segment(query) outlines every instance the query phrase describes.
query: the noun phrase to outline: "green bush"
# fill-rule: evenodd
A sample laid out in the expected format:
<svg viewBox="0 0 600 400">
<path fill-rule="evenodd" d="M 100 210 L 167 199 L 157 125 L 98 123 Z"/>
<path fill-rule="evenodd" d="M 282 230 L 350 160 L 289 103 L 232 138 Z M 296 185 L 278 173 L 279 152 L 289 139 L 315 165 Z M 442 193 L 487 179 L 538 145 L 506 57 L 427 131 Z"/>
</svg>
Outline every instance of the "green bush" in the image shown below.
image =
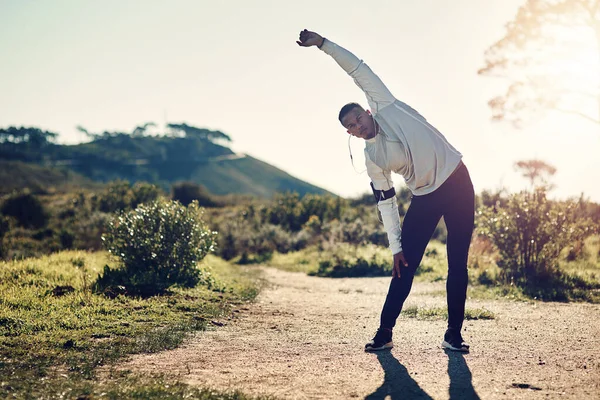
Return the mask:
<svg viewBox="0 0 600 400">
<path fill-rule="evenodd" d="M 85 218 L 75 218 L 70 222 L 68 226 L 72 230 L 74 235 L 73 248 L 95 251 L 99 250 L 103 248 L 102 236 L 111 217 L 111 215 L 103 212 L 95 211 L 85 215 Z"/>
<path fill-rule="evenodd" d="M 119 180 L 108 183 L 106 188 L 92 199 L 93 209 L 108 213 L 112 213 L 124 210 L 134 209 L 140 204 L 152 202 L 160 198 L 163 194 L 162 190 L 156 186 L 145 182 L 138 182 L 132 187 L 129 182 Z"/>
<path fill-rule="evenodd" d="M 153 184 L 145 182 L 136 182 L 131 189 L 133 193 L 133 201 L 131 204 L 131 208 L 136 208 L 138 205 L 152 202 L 157 200 L 165 194 L 161 188 Z"/>
<path fill-rule="evenodd" d="M 125 181 L 115 181 L 107 184 L 107 187 L 99 194 L 93 198 L 93 208 L 106 213 L 111 213 L 130 208 L 130 205 L 133 201 L 133 194 L 129 182 Z"/>
<path fill-rule="evenodd" d="M 389 250 L 375 245 L 359 246 L 342 243 L 337 244 L 326 245 L 319 258 L 318 269 L 313 274 L 320 276 L 333 277 L 354 277 L 377 276 L 392 276 L 392 258 Z"/>
<path fill-rule="evenodd" d="M 341 198 L 332 196 L 308 194 L 301 198 L 297 193 L 279 193 L 274 196 L 271 206 L 265 212 L 265 222 L 275 225 L 278 225 L 287 230 L 295 232 L 299 231 L 303 226 L 312 216 L 316 216 L 323 222 L 335 219 L 340 219 L 344 211 L 347 207 L 347 201 Z"/>
<path fill-rule="evenodd" d="M 276 225 L 269 224 L 265 224 L 261 226 L 256 226 L 243 219 L 234 219 L 223 224 L 218 228 L 219 232 L 219 244 L 220 256 L 227 260 L 231 259 L 239 255 L 241 258 L 239 262 L 244 264 L 253 263 L 261 263 L 269 260 L 273 252 L 286 253 L 296 248 L 296 242 L 295 237 L 301 238 L 301 235 L 291 233 Z"/>
<path fill-rule="evenodd" d="M 386 247 L 388 246 L 388 240 L 387 235 L 382 224 L 378 222 L 375 224 L 365 222 L 362 218 L 358 217 L 348 222 L 335 219 L 321 225 L 321 235 L 324 241 L 331 244 L 344 242 L 359 245 L 373 244 Z"/>
<path fill-rule="evenodd" d="M 374 255 L 370 260 L 360 257 L 350 259 L 336 255 L 329 260 L 324 260 L 319 263 L 319 267 L 315 275 L 329 277 L 361 277 L 390 276 L 392 267 L 390 260 L 380 260 Z"/>
<path fill-rule="evenodd" d="M 3 201 L 0 207 L 0 212 L 7 216 L 14 217 L 16 220 L 18 225 L 26 228 L 39 229 L 45 226 L 48 222 L 49 217 L 48 213 L 43 205 L 37 197 L 26 190 L 25 192 L 11 194 Z"/>
<path fill-rule="evenodd" d="M 561 275 L 558 269 L 558 261 L 561 250 L 588 237 L 596 231 L 592 221 L 579 215 L 577 203 L 572 201 L 554 202 L 547 199 L 545 190 L 541 189 L 532 192 L 523 192 L 510 196 L 505 207 L 484 207 L 479 211 L 477 220 L 479 233 L 489 238 L 501 253 L 497 263 L 501 270 L 500 279 L 506 283 L 515 283 L 521 286 L 534 285 L 544 286 L 546 282 L 554 282 L 557 277 Z"/>
<path fill-rule="evenodd" d="M 192 182 L 179 182 L 172 185 L 172 199 L 178 201 L 186 206 L 195 200 L 198 201 L 199 205 L 203 207 L 215 207 L 219 206 L 218 202 L 214 200 L 214 196 L 202 185 Z"/>
<path fill-rule="evenodd" d="M 194 287 L 204 276 L 196 264 L 214 249 L 216 233 L 209 230 L 202 219 L 202 210 L 195 201 L 186 208 L 177 202 L 171 201 L 158 201 L 150 204 L 141 205 L 134 210 L 118 213 L 109 223 L 102 239 L 108 251 L 122 260 L 123 270 L 114 270 L 106 266 L 104 274 L 98 281 L 99 288 L 110 285 L 119 284 L 127 287 L 129 292 L 137 292 L 147 294 L 159 293 L 174 285 L 185 287 Z"/>
</svg>

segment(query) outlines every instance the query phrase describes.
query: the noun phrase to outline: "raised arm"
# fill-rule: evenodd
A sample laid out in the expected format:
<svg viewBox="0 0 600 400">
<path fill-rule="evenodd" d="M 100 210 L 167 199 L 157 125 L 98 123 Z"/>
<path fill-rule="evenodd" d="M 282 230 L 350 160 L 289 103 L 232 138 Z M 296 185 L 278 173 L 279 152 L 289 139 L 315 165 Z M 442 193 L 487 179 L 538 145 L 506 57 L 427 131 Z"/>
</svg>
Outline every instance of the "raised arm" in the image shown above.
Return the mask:
<svg viewBox="0 0 600 400">
<path fill-rule="evenodd" d="M 350 75 L 365 94 L 369 103 L 371 109 L 375 114 L 384 107 L 394 102 L 395 98 L 378 76 L 370 69 L 368 65 L 358 58 L 351 52 L 316 33 L 306 30 L 300 32 L 297 44 L 303 47 L 307 47 L 316 46 L 329 55 Z"/>
</svg>

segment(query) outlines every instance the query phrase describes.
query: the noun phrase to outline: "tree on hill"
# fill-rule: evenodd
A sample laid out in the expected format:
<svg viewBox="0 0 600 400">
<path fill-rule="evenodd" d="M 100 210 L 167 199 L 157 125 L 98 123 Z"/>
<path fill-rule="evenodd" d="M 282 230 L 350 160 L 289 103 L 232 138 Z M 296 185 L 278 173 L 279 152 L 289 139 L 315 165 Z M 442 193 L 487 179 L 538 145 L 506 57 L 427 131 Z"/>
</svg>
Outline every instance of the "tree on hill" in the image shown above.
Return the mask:
<svg viewBox="0 0 600 400">
<path fill-rule="evenodd" d="M 524 123 L 549 111 L 553 111 L 576 116 L 600 125 L 600 0 L 528 0 L 519 9 L 513 21 L 507 23 L 505 36 L 488 48 L 485 54 L 485 66 L 477 72 L 481 75 L 509 78 L 510 83 L 505 94 L 489 100 L 494 120 L 506 120 L 518 127 Z"/>
<path fill-rule="evenodd" d="M 44 155 L 41 150 L 48 148 L 58 135 L 52 132 L 44 131 L 38 128 L 30 127 L 22 127 L 18 128 L 12 126 L 5 129 L 0 129 L 0 158 L 11 160 L 16 160 L 29 161 L 42 159 Z"/>
<path fill-rule="evenodd" d="M 131 133 L 132 137 L 137 137 L 144 136 L 147 132 L 149 127 L 156 127 L 156 124 L 152 122 L 148 122 L 144 124 L 136 127 Z"/>
<path fill-rule="evenodd" d="M 99 135 L 88 131 L 87 129 L 80 125 L 77 125 L 76 128 L 78 131 L 82 133 L 87 137 L 92 140 L 92 141 L 97 139 L 99 136 Z"/>
<path fill-rule="evenodd" d="M 47 131 L 42 131 L 41 129 L 32 127 L 22 127 L 18 128 L 12 126 L 5 129 L 0 129 L 0 143 L 4 143 L 25 144 L 35 148 L 38 148 L 54 141 L 58 135 L 55 133 Z"/>
<path fill-rule="evenodd" d="M 132 183 L 142 181 L 154 183 L 165 189 L 174 182 L 189 181 L 201 184 L 214 195 L 241 193 L 269 197 L 278 192 L 293 191 L 303 195 L 307 193 L 324 193 L 324 190 L 302 181 L 260 160 L 247 156 L 238 156 L 226 144 L 232 139 L 222 132 L 199 128 L 184 124 L 170 124 L 159 134 L 160 129 L 150 129 L 155 124 L 146 123 L 136 127 L 131 133 L 105 131 L 101 133 L 92 132 L 81 126 L 77 128 L 92 140 L 71 145 L 61 144 L 52 144 L 41 149 L 28 147 L 30 140 L 22 143 L 16 143 L 30 137 L 33 144 L 40 137 L 48 142 L 57 134 L 36 130 L 29 136 L 13 127 L 2 130 L 0 136 L 0 160 L 16 160 L 68 169 L 95 181 L 126 180 Z M 34 176 L 33 181 L 45 181 L 44 177 Z M 0 168 L 10 180 L 11 171 L 4 171 Z M 42 132 L 37 137 L 35 132 Z"/>
<path fill-rule="evenodd" d="M 232 141 L 231 137 L 220 131 L 215 131 L 203 128 L 199 128 L 182 123 L 180 124 L 172 124 L 170 123 L 165 126 L 170 131 L 163 136 L 170 136 L 192 138 L 199 138 L 199 139 L 212 141 L 217 140 L 223 140 L 228 142 Z M 94 133 L 79 125 L 75 128 L 84 134 L 93 141 L 97 140 L 126 135 L 129 134 L 122 132 L 111 132 L 105 131 L 102 133 Z M 129 136 L 134 137 L 144 137 L 150 127 L 158 127 L 154 122 L 148 122 L 147 123 L 137 126 L 133 130 Z"/>
<path fill-rule="evenodd" d="M 183 123 L 181 124 L 167 124 L 167 127 L 171 130 L 174 135 L 182 134 L 186 137 L 193 138 L 198 138 L 212 141 L 217 139 L 221 139 L 231 143 L 231 137 L 220 131 L 214 131 L 202 128 L 193 127 Z"/>
<path fill-rule="evenodd" d="M 92 142 L 100 139 L 104 139 L 116 137 L 121 136 L 131 136 L 133 135 L 123 132 L 117 132 L 119 131 L 113 132 L 105 131 L 101 133 L 96 133 L 88 131 L 88 130 L 80 125 L 79 125 L 75 128 L 79 131 L 83 133 L 89 138 L 90 138 Z"/>
</svg>

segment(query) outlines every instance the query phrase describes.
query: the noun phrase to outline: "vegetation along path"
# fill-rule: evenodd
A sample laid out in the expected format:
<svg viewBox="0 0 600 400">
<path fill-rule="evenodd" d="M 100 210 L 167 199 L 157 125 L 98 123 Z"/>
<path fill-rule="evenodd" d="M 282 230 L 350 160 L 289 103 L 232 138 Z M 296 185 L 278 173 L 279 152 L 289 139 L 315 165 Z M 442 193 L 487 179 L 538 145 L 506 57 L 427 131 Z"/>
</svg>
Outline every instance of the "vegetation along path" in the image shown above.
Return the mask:
<svg viewBox="0 0 600 400">
<path fill-rule="evenodd" d="M 473 349 L 469 354 L 446 353 L 439 347 L 447 322 L 436 314 L 445 307 L 444 283 L 415 283 L 405 308 L 408 312 L 399 319 L 394 338 L 395 346 L 391 351 L 373 354 L 363 352 L 363 345 L 373 334 L 378 322 L 378 316 L 390 278 L 322 278 L 261 267 L 269 284 L 252 306 L 233 311 L 233 318 L 207 332 L 198 333 L 179 349 L 135 356 L 117 368 L 145 373 L 173 374 L 173 378 L 192 384 L 228 390 L 239 389 L 248 394 L 272 396 L 287 399 L 411 398 L 458 399 L 480 398 L 485 399 L 541 399 L 556 398 L 583 399 L 600 398 L 600 305 L 468 299 L 467 310 L 490 310 L 493 319 L 466 320 L 464 336 Z"/>
</svg>

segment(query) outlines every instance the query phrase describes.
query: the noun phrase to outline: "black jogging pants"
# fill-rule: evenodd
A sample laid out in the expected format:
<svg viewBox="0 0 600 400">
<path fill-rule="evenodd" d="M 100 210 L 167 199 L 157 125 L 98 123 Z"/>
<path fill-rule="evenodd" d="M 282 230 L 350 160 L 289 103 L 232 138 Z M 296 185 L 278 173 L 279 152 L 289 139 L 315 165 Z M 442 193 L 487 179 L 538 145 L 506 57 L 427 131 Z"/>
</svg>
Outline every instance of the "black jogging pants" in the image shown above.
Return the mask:
<svg viewBox="0 0 600 400">
<path fill-rule="evenodd" d="M 400 266 L 401 276 L 392 278 L 381 316 L 381 328 L 393 328 L 411 289 L 415 272 L 421 261 L 428 243 L 441 217 L 444 217 L 447 230 L 448 277 L 447 282 L 448 328 L 460 332 L 464 319 L 466 295 L 468 279 L 467 267 L 468 253 L 474 226 L 474 189 L 466 166 L 462 162 L 451 176 L 435 191 L 427 195 L 413 196 L 402 225 L 401 244 L 408 267 Z"/>
</svg>

